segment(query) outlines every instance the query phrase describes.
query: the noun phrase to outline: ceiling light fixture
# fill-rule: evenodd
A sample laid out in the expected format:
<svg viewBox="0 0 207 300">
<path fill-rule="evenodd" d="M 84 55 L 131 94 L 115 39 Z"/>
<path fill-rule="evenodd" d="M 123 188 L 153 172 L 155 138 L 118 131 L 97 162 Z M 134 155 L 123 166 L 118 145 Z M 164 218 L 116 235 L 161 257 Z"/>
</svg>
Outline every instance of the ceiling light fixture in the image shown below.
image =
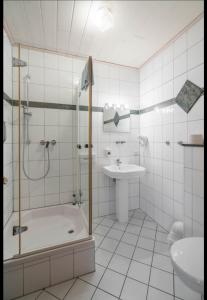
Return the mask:
<svg viewBox="0 0 207 300">
<path fill-rule="evenodd" d="M 104 32 L 112 27 L 113 27 L 113 16 L 109 9 L 105 7 L 101 7 L 97 9 L 94 15 L 94 23 L 98 28 L 100 31 Z"/>
</svg>

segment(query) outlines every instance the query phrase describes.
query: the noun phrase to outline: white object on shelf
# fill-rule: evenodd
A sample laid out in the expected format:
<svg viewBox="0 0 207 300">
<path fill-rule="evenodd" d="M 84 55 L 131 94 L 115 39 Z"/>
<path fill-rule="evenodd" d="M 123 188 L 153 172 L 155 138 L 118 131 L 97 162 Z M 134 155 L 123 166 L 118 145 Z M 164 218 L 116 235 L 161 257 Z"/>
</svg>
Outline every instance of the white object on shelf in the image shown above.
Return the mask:
<svg viewBox="0 0 207 300">
<path fill-rule="evenodd" d="M 192 134 L 191 136 L 190 134 L 190 139 L 189 139 L 191 144 L 203 144 L 203 135 L 201 134 Z"/>
</svg>

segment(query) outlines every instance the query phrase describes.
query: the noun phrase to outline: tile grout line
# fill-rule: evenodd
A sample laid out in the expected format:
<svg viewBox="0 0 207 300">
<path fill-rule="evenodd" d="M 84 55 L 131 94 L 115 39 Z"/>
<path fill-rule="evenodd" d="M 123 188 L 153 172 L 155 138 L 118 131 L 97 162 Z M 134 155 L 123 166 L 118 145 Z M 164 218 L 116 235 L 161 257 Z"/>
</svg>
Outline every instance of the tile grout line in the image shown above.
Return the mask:
<svg viewBox="0 0 207 300">
<path fill-rule="evenodd" d="M 120 243 L 122 238 L 124 235 L 126 231 L 127 226 L 128 226 L 128 222 L 127 221 L 127 225 L 125 229 L 123 232 L 123 233 L 116 247 L 117 248 L 115 248 L 110 260 L 109 261 L 106 267 L 105 268 L 105 269 L 97 286 L 92 297 L 92 299 L 96 291 L 97 290 L 100 283 L 103 277 L 106 272 L 107 269 L 111 270 L 108 268 L 108 267 L 112 259 L 116 253 L 117 252 L 115 252 L 118 247 Z M 132 215 L 134 215 L 134 214 L 136 210 L 135 210 Z M 132 216 L 130 216 L 129 218 L 130 220 Z M 113 296 L 117 297 L 114 295 L 113 295 Z M 112 227 L 114 224 L 111 226 Z M 100 247 L 99 249 L 101 249 Z M 124 286 L 124 283 L 123 284 Z"/>
<path fill-rule="evenodd" d="M 136 247 L 138 243 L 141 232 L 146 216 L 146 213 L 144 219 L 142 219 L 142 223 L 140 231 L 138 235 L 137 241 L 132 255 L 130 261 L 127 272 L 126 271 L 125 279 L 122 286 L 120 293 L 119 298 L 120 299 L 125 283 L 128 276 L 127 277 L 130 268 L 131 266 L 132 260 L 133 262 L 133 257 L 137 247 Z"/>
<path fill-rule="evenodd" d="M 152 250 L 153 254 L 151 262 L 150 269 L 149 278 L 147 291 L 146 296 L 146 300 L 147 300 L 148 296 L 149 289 L 150 285 L 151 274 L 153 263 L 154 255 L 155 251 L 154 253 L 155 245 L 155 244 L 157 233 L 157 229 L 156 227 L 155 238 L 154 242 L 153 251 Z"/>
</svg>

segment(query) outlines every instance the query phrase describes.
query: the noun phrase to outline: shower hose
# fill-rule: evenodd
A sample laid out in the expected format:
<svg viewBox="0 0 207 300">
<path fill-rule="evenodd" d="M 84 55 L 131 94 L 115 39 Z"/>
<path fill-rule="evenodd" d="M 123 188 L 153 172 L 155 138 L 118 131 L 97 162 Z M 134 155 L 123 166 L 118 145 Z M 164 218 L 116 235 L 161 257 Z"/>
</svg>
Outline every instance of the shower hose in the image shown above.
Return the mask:
<svg viewBox="0 0 207 300">
<path fill-rule="evenodd" d="M 33 178 L 28 175 L 25 169 L 25 146 L 28 145 L 29 145 L 29 120 L 27 119 L 27 122 L 25 119 L 27 118 L 24 114 L 23 131 L 23 170 L 24 174 L 28 179 L 33 181 L 40 180 L 44 178 L 48 175 L 50 168 L 50 162 L 49 149 L 49 145 L 46 145 L 47 152 L 47 156 L 48 164 L 47 170 L 44 175 L 36 178 Z M 26 126 L 27 128 L 27 144 L 26 141 Z"/>
</svg>

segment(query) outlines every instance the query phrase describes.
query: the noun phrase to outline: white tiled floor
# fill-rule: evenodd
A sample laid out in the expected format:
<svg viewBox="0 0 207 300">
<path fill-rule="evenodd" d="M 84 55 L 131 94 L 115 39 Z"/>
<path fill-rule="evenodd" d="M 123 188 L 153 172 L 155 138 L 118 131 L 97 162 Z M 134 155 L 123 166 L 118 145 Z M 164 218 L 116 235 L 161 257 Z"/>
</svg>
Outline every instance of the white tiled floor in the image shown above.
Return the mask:
<svg viewBox="0 0 207 300">
<path fill-rule="evenodd" d="M 174 273 L 171 263 L 166 239 L 167 233 L 161 226 L 157 224 L 149 217 L 144 214 L 140 209 L 129 212 L 129 221 L 126 225 L 118 223 L 114 215 L 94 219 L 93 224 L 94 234 L 96 241 L 96 271 L 76 279 L 71 280 L 18 299 L 21 300 L 31 300 L 35 299 L 42 300 L 52 300 L 56 299 L 67 300 L 115 300 L 115 299 L 128 300 L 201 300 L 201 296 L 187 288 Z"/>
</svg>

